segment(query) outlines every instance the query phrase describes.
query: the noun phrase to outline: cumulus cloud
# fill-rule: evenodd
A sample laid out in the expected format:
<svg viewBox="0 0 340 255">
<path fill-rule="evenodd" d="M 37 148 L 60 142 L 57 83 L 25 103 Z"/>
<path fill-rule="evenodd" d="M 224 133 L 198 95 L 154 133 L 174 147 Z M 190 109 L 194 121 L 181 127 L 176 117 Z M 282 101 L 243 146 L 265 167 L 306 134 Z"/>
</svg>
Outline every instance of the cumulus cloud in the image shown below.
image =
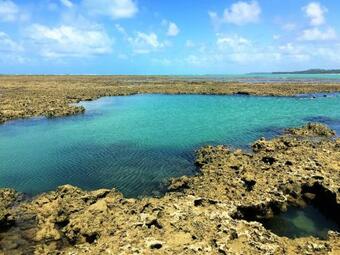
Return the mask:
<svg viewBox="0 0 340 255">
<path fill-rule="evenodd" d="M 205 50 L 200 52 L 196 51 L 185 58 L 185 60 L 188 64 L 199 67 L 220 66 L 231 65 L 235 63 L 245 67 L 248 66 L 254 69 L 254 64 L 260 66 L 264 66 L 267 68 L 271 68 L 276 65 L 280 65 L 283 63 L 288 63 L 297 64 L 306 63 L 314 59 L 324 59 L 329 52 L 326 47 L 322 52 L 317 50 L 319 49 L 317 45 L 301 42 L 288 42 L 284 44 L 266 44 L 264 45 L 237 34 L 221 34 L 217 33 L 215 44 L 205 48 Z"/>
<path fill-rule="evenodd" d="M 139 54 L 146 54 L 159 49 L 163 48 L 165 45 L 164 43 L 159 41 L 157 34 L 153 33 L 154 32 L 149 33 L 137 32 L 135 37 L 128 37 L 127 39 L 131 46 L 132 46 L 134 53 Z"/>
<path fill-rule="evenodd" d="M 165 47 L 170 45 L 171 44 L 167 41 L 163 41 L 159 39 L 158 35 L 154 32 L 142 32 L 138 31 L 133 33 L 129 33 L 126 29 L 119 24 L 115 24 L 115 28 L 119 33 L 123 35 L 123 40 L 126 41 L 131 48 L 132 52 L 132 54 L 149 54 L 149 53 L 157 51 Z M 163 21 L 163 25 L 167 25 L 165 23 L 165 21 Z"/>
<path fill-rule="evenodd" d="M 170 36 L 177 36 L 179 34 L 180 30 L 177 25 L 173 22 L 169 22 L 168 26 L 167 35 Z"/>
<path fill-rule="evenodd" d="M 108 16 L 114 19 L 130 18 L 136 16 L 134 15 L 138 12 L 138 8 L 136 4 L 133 0 L 84 0 L 84 4 L 85 6 L 91 14 L 96 15 Z"/>
<path fill-rule="evenodd" d="M 222 61 L 234 62 L 240 64 L 245 65 L 256 62 L 260 61 L 264 61 L 269 59 L 272 61 L 278 61 L 281 57 L 280 53 L 271 47 L 264 46 L 256 44 L 250 40 L 237 34 L 231 35 L 217 34 L 216 43 L 216 48 L 213 53 L 210 53 L 215 60 L 222 58 Z"/>
<path fill-rule="evenodd" d="M 40 53 L 43 57 L 51 58 L 70 57 L 82 57 L 112 53 L 112 39 L 106 34 L 104 30 L 99 27 L 78 28 L 72 26 L 62 25 L 58 27 L 50 27 L 39 24 L 33 24 L 28 30 L 28 37 L 39 47 Z"/>
<path fill-rule="evenodd" d="M 302 8 L 302 9 L 305 14 L 310 20 L 310 27 L 305 29 L 301 31 L 301 35 L 298 38 L 298 40 L 303 41 L 328 41 L 337 39 L 337 34 L 334 28 L 327 26 L 326 22 L 325 15 L 328 11 L 325 7 L 321 6 L 319 2 L 310 2 L 310 3 Z"/>
<path fill-rule="evenodd" d="M 215 24 L 228 23 L 234 24 L 237 25 L 244 25 L 248 23 L 255 23 L 259 21 L 261 10 L 260 6 L 257 1 L 246 2 L 244 1 L 240 1 L 231 5 L 231 7 L 225 9 L 223 14 L 222 17 L 218 17 L 220 16 L 215 12 L 209 12 L 209 15 L 212 20 Z"/>
<path fill-rule="evenodd" d="M 321 4 L 316 2 L 312 2 L 310 3 L 302 8 L 302 9 L 307 17 L 310 18 L 310 24 L 314 26 L 318 26 L 324 24 L 325 22 L 325 14 L 328 10 L 324 7 L 320 5 Z"/>
<path fill-rule="evenodd" d="M 299 38 L 299 40 L 308 41 L 324 41 L 333 40 L 337 38 L 337 36 L 336 31 L 332 28 L 328 28 L 324 30 L 322 30 L 316 27 L 312 28 L 303 30 L 302 34 Z"/>
<path fill-rule="evenodd" d="M 195 68 L 209 68 L 213 67 L 213 71 L 220 70 L 224 72 L 229 68 L 233 68 L 237 64 L 238 71 L 242 67 L 246 71 L 282 69 L 284 67 L 298 66 L 304 68 L 309 65 L 322 64 L 338 64 L 340 60 L 340 43 L 322 43 L 322 45 L 314 43 L 306 43 L 301 41 L 295 42 L 288 42 L 284 44 L 268 44 L 270 45 L 257 44 L 244 37 L 244 39 L 250 43 L 241 43 L 243 49 L 234 48 L 235 42 L 241 41 L 235 38 L 243 38 L 238 35 L 228 36 L 236 40 L 221 40 L 221 36 L 217 36 L 215 46 L 211 45 L 203 52 L 196 51 L 189 54 L 178 61 L 177 65 L 185 64 Z M 219 39 L 225 47 L 220 48 L 216 45 Z M 231 44 L 233 47 L 227 46 Z"/>
<path fill-rule="evenodd" d="M 73 3 L 69 0 L 60 0 L 60 1 L 64 6 L 68 8 L 72 8 L 73 7 Z"/>
</svg>

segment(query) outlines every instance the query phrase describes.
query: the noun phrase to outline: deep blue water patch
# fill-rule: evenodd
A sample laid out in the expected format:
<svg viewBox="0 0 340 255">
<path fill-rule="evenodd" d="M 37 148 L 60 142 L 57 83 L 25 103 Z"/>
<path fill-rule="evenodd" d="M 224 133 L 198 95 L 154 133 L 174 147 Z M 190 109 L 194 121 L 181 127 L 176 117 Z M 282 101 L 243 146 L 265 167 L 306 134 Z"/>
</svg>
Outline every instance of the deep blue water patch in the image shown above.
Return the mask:
<svg viewBox="0 0 340 255">
<path fill-rule="evenodd" d="M 263 136 L 269 138 L 282 132 L 283 128 L 299 126 L 309 121 L 320 120 L 333 128 L 337 128 L 340 117 L 340 96 L 336 94 L 334 96 L 312 98 L 244 96 L 240 95 L 226 96 L 191 95 L 143 95 L 108 97 L 94 101 L 80 103 L 87 109 L 84 115 L 50 119 L 43 118 L 12 121 L 0 126 L 0 187 L 10 187 L 33 195 L 53 189 L 62 184 L 73 184 L 85 189 L 109 188 L 115 187 L 129 197 L 164 193 L 166 181 L 172 177 L 195 174 L 196 170 L 194 163 L 194 151 L 206 144 L 225 144 L 234 148 L 246 148 L 257 139 Z"/>
<path fill-rule="evenodd" d="M 305 118 L 305 121 L 310 122 L 317 122 L 325 124 L 331 127 L 335 131 L 338 136 L 340 135 L 340 119 L 336 119 L 324 116 L 311 116 L 313 117 L 309 117 Z"/>
</svg>

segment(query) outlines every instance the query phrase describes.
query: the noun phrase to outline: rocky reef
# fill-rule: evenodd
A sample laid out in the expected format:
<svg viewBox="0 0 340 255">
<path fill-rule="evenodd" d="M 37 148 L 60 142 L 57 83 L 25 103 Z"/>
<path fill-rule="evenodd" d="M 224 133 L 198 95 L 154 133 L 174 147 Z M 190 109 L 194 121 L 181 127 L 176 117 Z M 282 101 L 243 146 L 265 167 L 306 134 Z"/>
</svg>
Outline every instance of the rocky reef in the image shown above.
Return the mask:
<svg viewBox="0 0 340 255">
<path fill-rule="evenodd" d="M 141 93 L 191 94 L 216 94 L 261 95 L 290 96 L 298 94 L 332 92 L 340 92 L 340 83 L 334 83 L 321 84 L 313 83 L 258 83 L 254 84 L 235 82 L 225 82 L 209 80 L 196 80 L 167 76 L 6 76 L 2 75 L 0 78 L 0 124 L 12 119 L 25 118 L 36 116 L 57 117 L 83 113 L 86 110 L 82 107 L 71 104 L 86 100 L 93 100 L 103 96 L 131 95 Z"/>
<path fill-rule="evenodd" d="M 269 218 L 279 212 L 284 212 L 289 205 L 303 207 L 307 204 L 312 203 L 321 208 L 327 208 L 329 215 L 339 223 L 340 216 L 340 138 L 336 139 L 332 130 L 320 124 L 309 124 L 301 128 L 290 129 L 282 136 L 269 140 L 261 139 L 252 144 L 252 153 L 239 150 L 231 150 L 225 146 L 206 146 L 197 151 L 197 164 L 200 170 L 197 176 L 176 178 L 170 181 L 168 193 L 161 198 L 126 199 L 116 189 L 108 190 L 85 191 L 69 185 L 61 186 L 57 190 L 40 195 L 30 200 L 24 199 L 17 193 L 9 189 L 0 190 L 0 247 L 3 254 L 241 254 L 340 254 L 340 233 L 329 231 L 327 241 L 311 237 L 291 239 L 278 236 L 266 229 L 257 220 L 263 218 Z"/>
</svg>

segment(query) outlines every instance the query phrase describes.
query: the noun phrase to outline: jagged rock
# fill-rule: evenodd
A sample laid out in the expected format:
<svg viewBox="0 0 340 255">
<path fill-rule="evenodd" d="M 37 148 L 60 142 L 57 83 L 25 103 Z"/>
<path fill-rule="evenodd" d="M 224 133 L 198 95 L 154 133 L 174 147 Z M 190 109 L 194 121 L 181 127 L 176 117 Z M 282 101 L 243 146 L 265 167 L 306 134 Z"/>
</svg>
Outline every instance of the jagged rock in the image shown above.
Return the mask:
<svg viewBox="0 0 340 255">
<path fill-rule="evenodd" d="M 173 179 L 170 183 L 170 192 L 160 198 L 127 199 L 115 190 L 84 191 L 76 187 L 65 185 L 54 191 L 39 195 L 31 201 L 24 201 L 12 207 L 16 192 L 10 190 L 0 193 L 0 200 L 7 201 L 2 208 L 9 210 L 16 220 L 16 224 L 0 234 L 0 248 L 11 254 L 29 252 L 39 254 L 190 254 L 286 254 L 325 254 L 339 251 L 340 233 L 330 231 L 328 240 L 322 240 L 312 237 L 290 239 L 278 236 L 267 230 L 256 220 L 271 217 L 277 213 L 286 211 L 289 205 L 302 206 L 311 201 L 317 206 L 326 207 L 333 212 L 330 216 L 337 220 L 340 214 L 339 184 L 340 180 L 340 148 L 338 140 L 329 139 L 326 131 L 318 125 L 317 129 L 306 126 L 293 132 L 268 141 L 262 140 L 255 142 L 251 154 L 238 150 L 232 151 L 224 146 L 206 146 L 197 152 L 197 163 L 200 167 L 200 173 L 196 176 Z M 327 134 L 323 139 L 311 139 L 313 135 Z M 22 224 L 31 222 L 28 227 Z"/>
<path fill-rule="evenodd" d="M 295 128 L 287 129 L 287 132 L 293 135 L 298 136 L 316 136 L 327 137 L 331 137 L 335 136 L 335 132 L 328 127 L 322 124 L 316 123 L 309 123 L 303 127 L 299 128 Z"/>
<path fill-rule="evenodd" d="M 4 189 L 0 189 L 0 230 L 8 227 L 12 226 L 15 222 L 14 216 L 11 211 L 11 207 L 15 202 L 18 198 L 20 194 L 15 191 L 16 190 L 6 188 Z"/>
</svg>

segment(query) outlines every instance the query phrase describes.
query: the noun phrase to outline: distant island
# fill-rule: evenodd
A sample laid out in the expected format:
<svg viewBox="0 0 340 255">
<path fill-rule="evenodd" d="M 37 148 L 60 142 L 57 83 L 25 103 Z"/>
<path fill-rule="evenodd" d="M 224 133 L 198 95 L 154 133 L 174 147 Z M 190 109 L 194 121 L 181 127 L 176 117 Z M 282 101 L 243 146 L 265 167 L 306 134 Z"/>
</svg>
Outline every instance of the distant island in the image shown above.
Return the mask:
<svg viewBox="0 0 340 255">
<path fill-rule="evenodd" d="M 307 70 L 300 71 L 284 72 L 272 72 L 272 74 L 340 74 L 340 69 L 309 69 Z"/>
</svg>

